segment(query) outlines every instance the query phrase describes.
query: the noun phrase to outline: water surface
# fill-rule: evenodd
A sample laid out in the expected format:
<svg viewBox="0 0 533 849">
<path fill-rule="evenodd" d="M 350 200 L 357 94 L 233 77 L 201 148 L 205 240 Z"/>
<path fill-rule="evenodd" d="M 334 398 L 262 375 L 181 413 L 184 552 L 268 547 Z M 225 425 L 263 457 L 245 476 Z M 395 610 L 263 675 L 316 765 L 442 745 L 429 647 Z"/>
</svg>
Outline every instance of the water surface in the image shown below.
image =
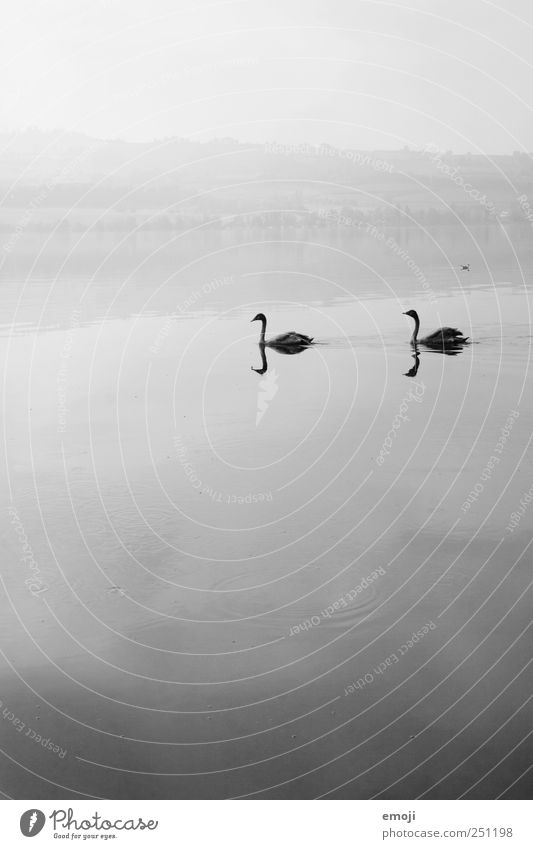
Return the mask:
<svg viewBox="0 0 533 849">
<path fill-rule="evenodd" d="M 533 509 L 524 498 L 533 485 L 530 309 L 533 262 L 530 230 L 489 228 L 384 231 L 390 246 L 368 234 L 319 230 L 203 232 L 194 236 L 57 237 L 44 245 L 31 235 L 3 267 L 0 347 L 5 365 L 3 416 L 7 475 L 4 484 L 1 649 L 3 731 L 2 791 L 16 798 L 269 798 L 523 798 L 528 795 L 530 711 L 530 586 Z M 454 356 L 422 350 L 417 361 L 409 345 L 408 308 L 416 308 L 428 332 L 441 324 L 459 326 L 475 343 Z M 290 357 L 269 350 L 265 365 L 258 344 L 257 311 L 268 314 L 270 333 L 293 329 L 316 336 L 318 346 Z M 471 273 L 457 270 L 467 260 Z"/>
</svg>

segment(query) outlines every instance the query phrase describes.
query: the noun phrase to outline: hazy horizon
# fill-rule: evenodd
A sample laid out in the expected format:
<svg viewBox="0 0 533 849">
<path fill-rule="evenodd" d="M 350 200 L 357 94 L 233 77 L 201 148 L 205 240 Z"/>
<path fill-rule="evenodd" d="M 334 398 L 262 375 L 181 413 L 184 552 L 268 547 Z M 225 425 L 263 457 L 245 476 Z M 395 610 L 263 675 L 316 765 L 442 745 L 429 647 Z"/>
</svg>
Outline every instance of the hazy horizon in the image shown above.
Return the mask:
<svg viewBox="0 0 533 849">
<path fill-rule="evenodd" d="M 78 135 L 92 141 L 107 143 L 157 145 L 167 142 L 177 142 L 206 145 L 230 141 L 242 146 L 261 147 L 276 145 L 287 148 L 287 152 L 303 153 L 329 146 L 338 150 L 350 150 L 364 152 L 370 151 L 396 154 L 406 152 L 415 154 L 427 151 L 433 143 L 427 140 L 422 144 L 391 147 L 380 147 L 364 148 L 351 144 L 337 145 L 325 140 L 312 142 L 304 138 L 300 141 L 288 142 L 276 137 L 267 138 L 263 141 L 254 140 L 247 138 L 238 138 L 233 135 L 198 138 L 176 134 L 164 136 L 158 136 L 151 139 L 131 139 L 121 136 L 105 136 L 72 130 L 65 127 L 49 127 L 27 125 L 16 129 L 8 127 L 0 129 L 0 136 L 55 135 L 61 138 Z M 511 156 L 518 154 L 533 156 L 533 143 L 531 150 L 522 150 L 514 149 L 502 152 L 493 150 L 479 151 L 467 150 L 461 151 L 456 149 L 439 147 L 439 152 L 454 156 L 482 156 L 488 159 L 499 156 Z M 309 151 L 302 150 L 307 147 Z"/>
</svg>

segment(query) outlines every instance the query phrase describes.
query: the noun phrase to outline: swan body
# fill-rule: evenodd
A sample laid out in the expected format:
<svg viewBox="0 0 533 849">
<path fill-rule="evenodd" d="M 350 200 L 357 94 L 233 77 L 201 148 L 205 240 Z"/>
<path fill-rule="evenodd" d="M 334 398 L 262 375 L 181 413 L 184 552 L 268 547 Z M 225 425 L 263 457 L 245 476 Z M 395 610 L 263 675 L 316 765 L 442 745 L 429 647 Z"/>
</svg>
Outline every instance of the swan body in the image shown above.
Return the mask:
<svg viewBox="0 0 533 849">
<path fill-rule="evenodd" d="M 415 327 L 411 339 L 411 343 L 414 347 L 418 342 L 428 347 L 441 348 L 459 346 L 468 342 L 469 338 L 464 336 L 463 333 L 456 328 L 448 327 L 442 327 L 424 338 L 418 339 L 418 333 L 420 325 L 419 316 L 415 310 L 409 310 L 403 314 L 410 316 L 415 321 Z"/>
<path fill-rule="evenodd" d="M 262 325 L 260 340 L 259 344 L 275 348 L 287 348 L 287 349 L 307 347 L 313 343 L 313 338 L 306 335 L 291 331 L 272 337 L 268 340 L 265 340 L 265 336 L 267 320 L 263 313 L 258 313 L 251 321 L 261 321 Z"/>
</svg>

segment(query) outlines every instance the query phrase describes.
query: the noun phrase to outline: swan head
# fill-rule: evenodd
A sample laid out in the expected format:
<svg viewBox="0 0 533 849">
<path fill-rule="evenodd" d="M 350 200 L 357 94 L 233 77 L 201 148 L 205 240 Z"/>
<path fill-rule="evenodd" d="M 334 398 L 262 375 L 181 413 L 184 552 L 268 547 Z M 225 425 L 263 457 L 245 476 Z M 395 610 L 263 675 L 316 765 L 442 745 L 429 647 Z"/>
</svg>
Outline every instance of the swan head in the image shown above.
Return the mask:
<svg viewBox="0 0 533 849">
<path fill-rule="evenodd" d="M 415 322 L 419 321 L 418 313 L 414 310 L 409 310 L 403 313 L 403 314 L 408 316 L 412 318 Z"/>
<path fill-rule="evenodd" d="M 260 320 L 258 321 L 266 322 L 266 318 L 264 314 L 263 313 L 259 313 L 250 321 L 255 321 Z"/>
</svg>

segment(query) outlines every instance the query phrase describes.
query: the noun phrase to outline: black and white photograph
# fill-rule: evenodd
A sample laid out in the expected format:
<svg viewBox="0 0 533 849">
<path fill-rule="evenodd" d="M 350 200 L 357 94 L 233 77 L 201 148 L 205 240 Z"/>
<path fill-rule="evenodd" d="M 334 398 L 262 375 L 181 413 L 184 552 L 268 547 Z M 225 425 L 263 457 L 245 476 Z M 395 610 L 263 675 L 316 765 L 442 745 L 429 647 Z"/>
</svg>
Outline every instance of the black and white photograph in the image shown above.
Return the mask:
<svg viewBox="0 0 533 849">
<path fill-rule="evenodd" d="M 162 803 L 201 802 L 196 822 L 216 816 L 210 802 L 350 801 L 353 817 L 374 817 L 366 842 L 341 817 L 339 838 L 363 846 L 431 840 L 431 828 L 458 844 L 529 846 L 530 836 L 510 814 L 533 797 L 532 745 L 533 383 L 533 6 L 524 0 L 272 0 L 22 0 L 2 4 L 0 142 L 0 329 L 2 409 L 0 644 L 0 798 L 16 839 L 119 837 L 150 846 L 163 840 L 158 812 L 180 811 Z M 484 815 L 437 821 L 422 813 L 458 803 L 483 806 Z M 272 839 L 296 840 L 289 830 Z"/>
</svg>

